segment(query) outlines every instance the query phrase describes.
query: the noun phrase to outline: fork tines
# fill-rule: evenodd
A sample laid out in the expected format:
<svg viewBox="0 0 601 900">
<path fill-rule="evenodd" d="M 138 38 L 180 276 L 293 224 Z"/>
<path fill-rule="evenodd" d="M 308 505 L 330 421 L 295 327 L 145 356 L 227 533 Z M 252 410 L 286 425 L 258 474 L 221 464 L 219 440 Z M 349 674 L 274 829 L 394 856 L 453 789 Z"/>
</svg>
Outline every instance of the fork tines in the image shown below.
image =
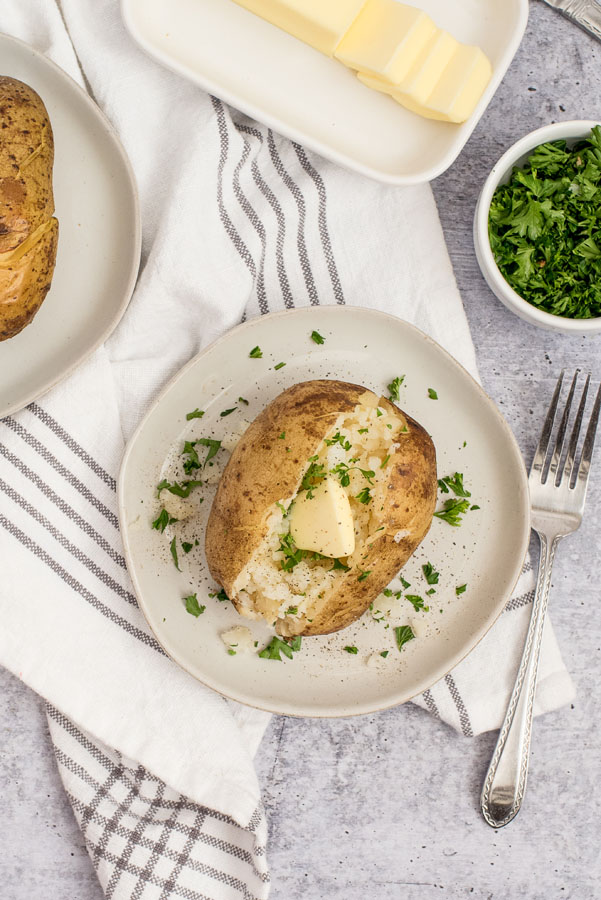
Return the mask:
<svg viewBox="0 0 601 900">
<path fill-rule="evenodd" d="M 576 392 L 579 370 L 574 373 L 554 441 L 551 440 L 566 370 L 562 370 L 557 383 L 531 467 L 531 477 L 536 473 L 539 477 L 541 483 L 545 484 L 550 476 L 556 486 L 562 484 L 573 489 L 577 482 L 585 484 L 588 477 L 601 405 L 601 384 L 598 390 L 591 410 L 586 433 L 579 458 L 577 453 L 580 433 L 584 417 L 591 378 L 590 373 L 586 377 L 567 446 L 567 450 L 564 454 L 572 404 Z"/>
</svg>

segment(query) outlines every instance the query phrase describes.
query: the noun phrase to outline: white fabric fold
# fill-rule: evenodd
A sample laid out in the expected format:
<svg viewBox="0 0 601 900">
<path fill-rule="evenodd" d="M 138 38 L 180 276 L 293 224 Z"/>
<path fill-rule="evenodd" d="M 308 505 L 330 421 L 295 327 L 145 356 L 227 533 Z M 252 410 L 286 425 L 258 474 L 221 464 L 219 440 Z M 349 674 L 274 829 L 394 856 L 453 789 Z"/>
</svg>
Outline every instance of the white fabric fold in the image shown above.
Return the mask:
<svg viewBox="0 0 601 900">
<path fill-rule="evenodd" d="M 143 220 L 143 253 L 139 280 L 128 310 L 114 335 L 77 372 L 25 411 L 0 422 L 0 552 L 2 559 L 0 661 L 49 701 L 51 729 L 61 773 L 108 898 L 172 896 L 223 898 L 240 895 L 266 898 L 269 884 L 264 854 L 266 827 L 252 760 L 270 716 L 226 701 L 184 673 L 161 652 L 135 603 L 117 528 L 115 482 L 124 444 L 161 387 L 195 353 L 244 317 L 308 303 L 364 305 L 390 312 L 418 325 L 476 375 L 474 351 L 429 186 L 397 189 L 372 182 L 319 159 L 236 112 L 154 62 L 131 43 L 112 0 L 12 0 L 5 0 L 0 11 L 0 29 L 32 43 L 90 91 L 119 133 L 137 175 Z M 526 570 L 507 609 L 484 641 L 453 673 L 416 701 L 468 736 L 500 725 L 511 688 L 529 615 L 533 574 Z M 548 624 L 543 651 L 537 713 L 568 703 L 574 691 Z M 176 845 L 193 863 L 182 865 L 171 852 Z"/>
</svg>

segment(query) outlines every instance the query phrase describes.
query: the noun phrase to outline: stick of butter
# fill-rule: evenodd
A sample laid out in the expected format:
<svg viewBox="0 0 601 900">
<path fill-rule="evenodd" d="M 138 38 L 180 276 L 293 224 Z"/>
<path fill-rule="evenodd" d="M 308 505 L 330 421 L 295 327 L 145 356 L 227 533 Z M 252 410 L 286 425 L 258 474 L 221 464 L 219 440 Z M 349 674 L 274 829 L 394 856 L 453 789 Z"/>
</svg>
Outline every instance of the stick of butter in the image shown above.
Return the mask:
<svg viewBox="0 0 601 900">
<path fill-rule="evenodd" d="M 233 0 L 238 4 L 329 56 L 333 56 L 338 45 L 365 5 L 366 0 Z"/>
<path fill-rule="evenodd" d="M 422 11 L 394 0 L 369 0 L 366 4 L 338 46 L 335 53 L 336 58 L 352 69 L 380 77 L 397 84 L 406 78 L 420 54 L 435 36 L 437 29 L 430 17 Z"/>
</svg>

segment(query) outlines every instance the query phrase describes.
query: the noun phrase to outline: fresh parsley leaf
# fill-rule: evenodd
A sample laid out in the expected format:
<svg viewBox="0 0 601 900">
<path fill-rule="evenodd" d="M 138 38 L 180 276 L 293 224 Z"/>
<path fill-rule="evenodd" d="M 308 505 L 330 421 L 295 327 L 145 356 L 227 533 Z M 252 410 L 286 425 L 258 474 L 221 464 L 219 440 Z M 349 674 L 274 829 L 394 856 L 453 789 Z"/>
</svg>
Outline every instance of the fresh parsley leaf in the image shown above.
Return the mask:
<svg viewBox="0 0 601 900">
<path fill-rule="evenodd" d="M 280 543 L 278 550 L 284 554 L 284 558 L 280 562 L 281 569 L 287 572 L 291 572 L 298 563 L 307 555 L 307 551 L 297 548 L 291 535 L 291 533 L 280 535 Z"/>
<path fill-rule="evenodd" d="M 466 489 L 463 483 L 463 474 L 461 473 L 455 472 L 453 476 L 448 476 L 438 480 L 439 489 L 444 493 L 448 493 L 450 488 L 456 496 L 463 497 L 470 497 L 471 493 Z"/>
<path fill-rule="evenodd" d="M 292 606 L 288 607 L 285 613 L 285 615 L 297 615 L 298 613 L 298 607 L 296 606 Z"/>
<path fill-rule="evenodd" d="M 387 650 L 383 651 L 381 651 L 379 655 L 384 658 L 388 657 L 389 651 Z"/>
<path fill-rule="evenodd" d="M 218 599 L 218 601 L 223 602 L 228 602 L 229 598 L 225 592 L 223 588 L 219 589 L 221 590 L 215 592 L 209 593 L 208 597 Z"/>
<path fill-rule="evenodd" d="M 193 549 L 194 545 L 193 543 L 187 542 L 182 541 L 182 547 L 183 551 L 187 554 Z"/>
<path fill-rule="evenodd" d="M 259 346 L 255 346 L 251 351 L 250 350 L 249 357 L 255 359 L 262 358 L 263 355 L 261 350 Z"/>
<path fill-rule="evenodd" d="M 207 464 L 217 453 L 221 446 L 222 441 L 208 438 L 201 438 L 193 443 L 208 447 L 209 449 L 208 453 L 201 468 L 205 468 Z"/>
<path fill-rule="evenodd" d="M 174 536 L 170 544 L 170 550 L 172 558 L 176 568 L 179 571 L 181 571 L 179 565 L 177 548 L 176 543 L 176 537 Z"/>
<path fill-rule="evenodd" d="M 324 439 L 324 443 L 329 446 L 339 443 L 343 448 L 343 449 L 347 451 L 351 450 L 352 445 L 346 436 L 342 434 L 338 431 L 331 439 Z"/>
<path fill-rule="evenodd" d="M 422 566 L 422 570 L 427 582 L 429 585 L 438 584 L 439 580 L 439 573 L 433 568 L 432 564 L 428 562 L 428 563 Z"/>
<path fill-rule="evenodd" d="M 367 579 L 371 573 L 371 570 L 368 570 L 361 572 L 357 579 L 360 583 L 361 582 Z"/>
<path fill-rule="evenodd" d="M 248 400 L 241 396 L 238 398 L 238 402 L 243 404 L 247 406 L 249 405 L 249 401 Z"/>
<path fill-rule="evenodd" d="M 342 563 L 339 558 L 335 558 L 333 568 L 329 571 L 341 570 L 346 572 L 350 570 L 350 567 Z"/>
<path fill-rule="evenodd" d="M 358 653 L 358 648 L 355 646 L 350 646 L 348 645 L 344 647 L 345 651 L 350 654 L 357 655 Z"/>
<path fill-rule="evenodd" d="M 298 635 L 288 640 L 289 645 L 294 652 L 298 652 L 301 649 L 302 637 Z M 311 621 L 313 620 L 308 620 Z"/>
<path fill-rule="evenodd" d="M 221 413 L 220 411 L 220 417 L 225 417 L 237 410 L 237 407 L 233 407 L 235 408 L 230 408 L 222 411 Z"/>
<path fill-rule="evenodd" d="M 205 611 L 206 607 L 198 603 L 197 595 L 198 594 L 194 593 L 184 598 L 186 611 L 195 617 L 199 617 Z"/>
<path fill-rule="evenodd" d="M 176 496 L 186 499 L 188 498 L 193 488 L 203 485 L 201 480 L 188 480 L 181 483 L 175 482 L 172 484 L 168 482 L 163 482 L 158 486 L 160 490 L 165 490 Z"/>
<path fill-rule="evenodd" d="M 470 508 L 471 511 L 478 510 L 480 509 L 480 506 L 478 505 L 474 505 L 470 506 Z"/>
<path fill-rule="evenodd" d="M 399 391 L 400 388 L 403 383 L 405 376 L 398 376 L 393 379 L 391 383 L 386 386 L 388 390 L 390 395 L 389 399 L 392 401 L 399 401 L 400 398 Z"/>
<path fill-rule="evenodd" d="M 287 364 L 284 362 L 280 362 L 274 366 L 274 370 L 278 370 L 285 366 Z"/>
<path fill-rule="evenodd" d="M 436 391 L 432 388 L 428 388 L 428 395 L 430 399 L 436 400 L 438 399 L 438 395 Z"/>
<path fill-rule="evenodd" d="M 170 516 L 164 508 L 163 508 L 156 519 L 152 523 L 151 528 L 157 530 L 162 533 L 164 532 L 165 528 L 169 525 L 176 523 L 179 520 Z"/>
<path fill-rule="evenodd" d="M 401 576 L 400 577 L 400 581 L 402 585 L 405 590 L 410 587 L 410 583 L 407 581 Z"/>
<path fill-rule="evenodd" d="M 203 417 L 205 413 L 201 410 L 198 407 L 194 410 L 186 414 L 186 418 L 188 421 L 197 418 L 201 418 Z"/>
<path fill-rule="evenodd" d="M 395 638 L 398 650 L 401 651 L 403 646 L 408 642 L 414 639 L 415 637 L 411 627 L 407 625 L 403 626 L 398 626 L 394 628 Z"/>
<path fill-rule="evenodd" d="M 316 457 L 314 457 L 305 473 L 301 482 L 300 490 L 307 490 L 307 498 L 311 499 L 313 496 L 313 490 L 326 476 L 325 464 L 316 462 Z"/>
<path fill-rule="evenodd" d="M 157 485 L 157 497 L 160 497 L 161 492 L 165 489 L 169 487 L 170 483 L 168 480 L 164 479 Z"/>
<path fill-rule="evenodd" d="M 313 330 L 311 334 L 311 339 L 317 344 L 324 344 L 325 340 L 322 335 L 317 332 L 318 331 Z"/>
<path fill-rule="evenodd" d="M 422 596 L 406 594 L 405 597 L 413 606 L 416 612 L 417 611 L 423 610 L 428 612 L 429 607 L 425 606 Z"/>
<path fill-rule="evenodd" d="M 390 454 L 388 454 L 383 460 L 380 466 L 380 469 L 384 469 L 387 464 L 390 458 Z"/>
<path fill-rule="evenodd" d="M 359 502 L 363 504 L 368 504 L 372 499 L 369 487 L 364 487 L 356 497 Z"/>
<path fill-rule="evenodd" d="M 458 596 L 463 593 L 464 593 L 467 587 L 467 583 L 459 586 L 458 585 L 455 589 L 456 595 Z"/>
<path fill-rule="evenodd" d="M 445 501 L 443 510 L 440 510 L 434 513 L 434 516 L 441 519 L 451 525 L 456 527 L 461 525 L 461 517 L 469 508 L 469 500 L 449 499 Z"/>
<path fill-rule="evenodd" d="M 283 653 L 287 658 L 292 659 L 293 657 L 293 651 L 300 648 L 300 637 L 298 640 L 298 646 L 293 646 L 284 641 L 279 638 L 274 636 L 267 646 L 257 654 L 261 658 L 282 661 L 281 654 Z"/>
</svg>

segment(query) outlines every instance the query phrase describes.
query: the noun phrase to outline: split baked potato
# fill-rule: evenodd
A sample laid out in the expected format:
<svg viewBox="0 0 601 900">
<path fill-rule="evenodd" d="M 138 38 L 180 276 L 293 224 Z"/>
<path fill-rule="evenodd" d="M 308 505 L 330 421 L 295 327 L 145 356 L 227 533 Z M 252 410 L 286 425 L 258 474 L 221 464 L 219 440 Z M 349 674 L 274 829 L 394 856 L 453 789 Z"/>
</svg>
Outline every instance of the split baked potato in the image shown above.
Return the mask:
<svg viewBox="0 0 601 900">
<path fill-rule="evenodd" d="M 52 129 L 44 103 L 35 91 L 24 83 L 10 77 L 0 76 L 0 341 L 13 337 L 31 322 L 49 291 L 55 265 L 58 237 L 58 222 L 54 215 L 52 176 L 54 146 Z"/>
<path fill-rule="evenodd" d="M 210 572 L 243 616 L 270 621 L 281 636 L 326 634 L 343 628 L 358 618 L 404 565 L 429 530 L 436 502 L 437 482 L 435 448 L 429 435 L 418 423 L 386 399 L 361 386 L 334 380 L 315 380 L 298 384 L 281 393 L 250 425 L 235 448 L 219 482 L 206 530 L 205 549 Z M 304 547 L 296 545 L 292 535 L 307 531 L 307 510 L 332 507 L 323 495 L 329 485 L 337 500 L 350 508 L 354 538 L 343 557 L 314 552 L 319 543 Z M 347 513 L 339 504 L 331 528 L 341 537 L 341 521 Z M 340 487 L 346 496 L 340 499 Z"/>
</svg>

